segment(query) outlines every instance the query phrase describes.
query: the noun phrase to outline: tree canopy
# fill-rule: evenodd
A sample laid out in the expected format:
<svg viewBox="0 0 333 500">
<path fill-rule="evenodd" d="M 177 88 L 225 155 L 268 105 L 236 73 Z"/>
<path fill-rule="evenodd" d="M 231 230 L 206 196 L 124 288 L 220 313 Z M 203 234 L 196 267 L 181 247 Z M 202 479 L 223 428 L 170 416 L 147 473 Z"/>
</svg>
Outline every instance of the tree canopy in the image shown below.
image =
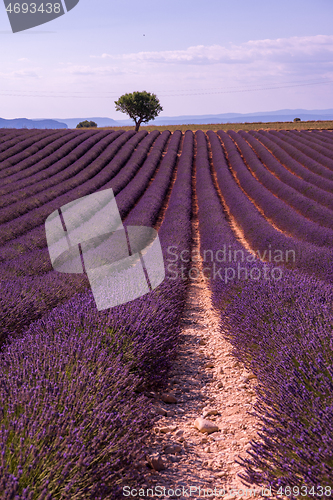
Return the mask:
<svg viewBox="0 0 333 500">
<path fill-rule="evenodd" d="M 78 128 L 84 128 L 97 127 L 97 125 L 94 121 L 90 121 L 86 120 L 81 122 L 75 127 Z"/>
<path fill-rule="evenodd" d="M 142 92 L 136 92 L 124 94 L 115 102 L 116 106 L 116 110 L 127 114 L 134 120 L 136 125 L 135 130 L 138 131 L 141 123 L 146 123 L 158 116 L 159 113 L 163 110 L 156 95 L 144 91 Z"/>
</svg>

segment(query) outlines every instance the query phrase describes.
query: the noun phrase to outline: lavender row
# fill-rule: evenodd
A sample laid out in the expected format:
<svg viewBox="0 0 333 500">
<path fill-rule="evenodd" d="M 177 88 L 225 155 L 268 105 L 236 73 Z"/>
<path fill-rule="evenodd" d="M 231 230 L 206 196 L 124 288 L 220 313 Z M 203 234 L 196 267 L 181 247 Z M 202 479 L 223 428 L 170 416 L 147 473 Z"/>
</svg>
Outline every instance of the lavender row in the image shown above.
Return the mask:
<svg viewBox="0 0 333 500">
<path fill-rule="evenodd" d="M 264 136 L 268 138 L 273 142 L 279 146 L 285 151 L 294 159 L 300 163 L 305 167 L 314 173 L 324 178 L 323 181 L 329 180 L 331 184 L 333 180 L 333 172 L 308 156 L 302 153 L 297 149 L 278 137 L 273 134 L 260 130 L 258 133 L 260 137 Z"/>
<path fill-rule="evenodd" d="M 181 131 L 175 131 L 172 136 L 168 145 L 167 152 L 160 164 L 155 177 L 151 185 L 150 185 L 129 215 L 126 220 L 126 225 L 140 225 L 153 226 L 156 221 L 168 189 L 176 163 L 178 149 L 182 134 Z M 119 198 L 122 200 L 128 195 L 128 200 L 133 200 L 124 190 L 124 195 Z M 125 215 L 124 210 L 120 207 L 120 213 L 122 217 Z"/>
<path fill-rule="evenodd" d="M 52 131 L 43 131 L 24 140 L 0 153 L 0 161 L 2 164 L 2 168 L 0 174 L 1 177 L 6 176 L 7 167 L 11 166 L 22 159 L 25 158 L 39 150 L 44 145 L 49 143 L 53 141 L 54 135 L 59 136 L 59 131 L 56 132 Z M 60 134 L 66 134 L 63 130 Z"/>
<path fill-rule="evenodd" d="M 13 219 L 13 213 L 18 212 L 20 215 L 29 209 L 29 199 L 26 203 L 24 200 L 33 196 L 35 202 L 38 198 L 34 195 L 40 192 L 49 189 L 55 185 L 59 188 L 62 183 L 73 177 L 82 170 L 82 164 L 87 165 L 97 158 L 102 151 L 118 137 L 123 133 L 121 132 L 111 134 L 106 132 L 99 135 L 95 135 L 82 142 L 81 138 L 76 138 L 73 143 L 63 147 L 72 152 L 66 156 L 64 150 L 62 152 L 57 152 L 33 166 L 34 170 L 39 172 L 25 180 L 13 184 L 12 189 L 17 188 L 14 192 L 6 196 L 3 196 L 1 201 L 2 207 L 0 210 L 0 220 L 4 221 Z M 29 183 L 25 190 L 21 184 Z M 19 211 L 23 208 L 24 212 Z M 48 164 L 51 167 L 47 168 Z"/>
<path fill-rule="evenodd" d="M 212 177 L 205 134 L 201 131 L 196 131 L 197 150 L 196 157 L 196 190 L 198 206 L 198 215 L 200 239 L 200 251 L 203 262 L 203 277 L 208 282 L 213 293 L 212 297 L 214 306 L 222 310 L 227 302 L 239 288 L 240 284 L 250 276 L 251 270 L 262 273 L 264 264 L 255 253 L 252 253 L 244 247 L 231 228 L 227 213 L 221 203 L 219 195 L 215 188 Z M 225 161 L 222 150 L 218 148 L 219 140 L 214 132 L 210 131 L 206 134 L 209 138 L 213 153 L 214 167 Z"/>
<path fill-rule="evenodd" d="M 316 174 L 310 170 L 294 159 L 288 154 L 274 141 L 274 143 L 269 137 L 265 136 L 254 131 L 247 132 L 259 141 L 273 154 L 275 158 L 279 161 L 292 173 L 296 175 L 306 181 L 321 189 L 330 193 L 333 193 L 333 182 L 327 179 L 322 177 L 320 174 Z"/>
<path fill-rule="evenodd" d="M 272 172 L 274 176 L 284 183 L 284 184 L 293 188 L 301 193 L 308 198 L 313 200 L 321 205 L 333 210 L 333 196 L 326 191 L 319 188 L 299 177 L 293 174 L 283 166 L 261 142 L 250 134 L 243 131 L 239 131 L 238 134 L 248 142 L 264 166 L 266 170 Z M 312 205 L 310 205 L 308 200 L 309 210 Z"/>
<path fill-rule="evenodd" d="M 313 160 L 317 163 L 322 165 L 328 169 L 333 170 L 333 165 L 332 152 L 323 147 L 313 144 L 309 142 L 304 139 L 295 140 L 292 136 L 287 134 L 282 131 L 277 132 L 277 131 L 272 130 L 268 133 L 287 143 L 293 148 L 301 152 L 301 154 Z"/>
<path fill-rule="evenodd" d="M 69 299 L 75 292 L 75 287 L 67 286 L 70 281 L 67 274 L 55 273 L 52 268 L 47 249 L 33 252 L 25 257 L 17 259 L 16 262 L 12 260 L 1 264 L 0 270 L 2 281 L 2 293 L 0 301 L 3 307 L 0 313 L 0 329 L 1 337 L 4 339 L 12 329 L 19 333 L 23 327 L 27 327 L 31 322 L 47 312 L 51 305 L 54 307 L 58 303 Z M 33 266 L 37 267 L 38 271 L 43 273 L 48 272 L 39 277 L 27 276 L 18 277 L 14 280 L 6 279 L 6 271 L 12 274 L 17 273 L 27 274 Z M 74 277 L 81 290 L 89 285 L 87 281 L 78 277 Z M 140 148 L 138 148 L 136 158 L 137 163 L 142 162 L 144 157 Z M 147 147 L 155 139 L 159 132 L 153 132 L 146 143 Z M 146 210 L 142 210 L 142 220 L 147 218 L 147 214 L 150 210 L 150 206 L 146 206 Z M 22 294 L 28 297 L 31 302 L 29 309 L 26 304 L 22 299 Z M 160 151 L 162 151 L 168 134 L 165 134 L 164 141 L 160 141 Z M 51 279 L 55 279 L 55 291 L 59 290 L 59 293 L 54 293 Z M 122 207 L 117 201 L 120 212 Z M 9 309 L 13 311 L 13 314 L 8 314 Z M 127 180 L 123 176 L 122 183 Z M 124 170 L 128 169 L 126 164 Z M 159 188 L 157 181 L 157 189 Z"/>
<path fill-rule="evenodd" d="M 117 206 L 122 219 L 126 226 L 139 226 L 141 225 L 153 227 L 162 208 L 176 162 L 179 143 L 182 135 L 181 131 L 175 131 L 172 135 L 165 155 L 161 161 L 156 174 L 147 189 L 147 185 L 151 177 L 151 169 L 150 165 L 143 165 L 141 172 L 145 175 L 139 175 L 135 178 L 126 187 L 116 198 Z M 110 243 L 109 239 L 102 239 L 99 243 L 98 247 L 94 244 L 93 248 L 85 250 L 85 258 L 95 261 L 100 254 L 101 256 L 110 254 Z M 122 257 L 122 244 L 118 244 L 114 243 L 113 246 L 117 248 L 112 252 L 112 260 L 120 260 Z M 141 239 L 140 234 L 132 239 L 131 245 L 133 253 L 136 253 L 133 249 L 141 244 Z M 156 163 L 157 156 L 152 163 Z M 120 255 L 117 254 L 118 246 Z"/>
<path fill-rule="evenodd" d="M 0 190 L 1 196 L 18 190 L 36 182 L 38 180 L 45 178 L 47 175 L 47 167 L 55 163 L 75 149 L 79 145 L 86 141 L 88 139 L 93 137 L 89 133 L 83 134 L 75 132 L 68 134 L 65 138 L 55 142 L 55 148 L 49 147 L 44 149 L 49 150 L 49 155 L 45 156 L 43 152 L 32 156 L 34 160 L 26 159 L 16 165 L 17 173 L 7 177 L 2 180 L 2 189 Z M 97 143 L 97 136 L 95 135 Z"/>
<path fill-rule="evenodd" d="M 283 278 L 277 280 L 258 277 L 237 282 L 236 294 L 232 280 L 227 284 L 220 280 L 211 280 L 214 303 L 221 311 L 221 324 L 223 335 L 228 337 L 234 348 L 234 356 L 255 373 L 258 379 L 256 413 L 263 425 L 260 442 L 251 441 L 250 458 L 241 459 L 240 463 L 247 468 L 242 478 L 252 484 L 271 486 L 274 491 L 292 484 L 296 486 L 326 484 L 333 472 L 330 457 L 332 442 L 332 369 L 332 342 L 327 325 L 332 324 L 331 300 L 332 287 L 304 274 L 284 268 Z M 197 160 L 197 187 L 202 255 L 222 248 L 225 244 L 239 251 L 240 245 L 232 234 L 222 210 L 209 173 L 208 155 L 205 151 L 205 139 L 201 136 L 202 158 Z M 218 180 L 223 195 L 230 200 L 233 193 L 227 175 L 227 163 L 215 133 L 208 131 Z M 250 261 L 241 265 L 251 274 Z M 272 271 L 272 264 L 268 262 L 266 271 Z M 322 404 L 318 404 L 318 394 L 321 395 Z M 254 265 L 262 271 L 258 261 Z"/>
<path fill-rule="evenodd" d="M 55 209 L 67 202 L 79 198 L 104 185 L 106 181 L 115 175 L 130 157 L 135 147 L 147 132 L 143 131 L 133 136 L 134 132 L 130 131 L 124 133 L 109 145 L 105 150 L 101 145 L 97 145 L 100 151 L 99 157 L 97 156 L 96 151 L 92 151 L 81 160 L 77 160 L 84 170 L 70 179 L 64 182 L 61 186 L 53 188 L 40 194 L 36 202 L 37 208 L 32 209 L 34 205 L 33 201 L 29 204 L 25 201 L 26 205 L 31 211 L 9 222 L 3 224 L 3 232 L 0 236 L 0 243 L 3 243 L 27 232 L 45 222 L 48 215 Z M 95 159 L 89 165 L 89 155 Z M 128 142 L 125 148 L 120 148 Z"/>
<path fill-rule="evenodd" d="M 139 147 L 127 162 L 125 167 L 119 171 L 118 164 L 122 157 L 115 157 L 115 161 L 110 163 L 109 167 L 112 174 L 112 164 L 118 169 L 118 173 L 110 181 L 107 171 L 104 175 L 105 183 L 99 183 L 99 189 L 103 189 L 112 188 L 116 194 L 125 187 L 127 188 L 127 194 L 123 199 L 117 197 L 117 204 L 128 203 L 128 197 L 133 196 L 130 192 L 131 188 L 127 187 L 127 183 L 136 175 L 130 184 L 134 183 L 135 191 L 139 191 L 137 197 L 144 189 L 150 178 L 157 166 L 170 133 L 169 131 L 165 131 L 156 141 L 152 149 L 141 170 L 136 174 L 146 154 L 146 144 L 143 142 L 143 148 Z M 22 258 L 22 254 L 34 250 L 34 254 L 29 255 L 24 262 L 29 269 L 35 254 L 37 261 L 37 265 L 33 268 L 36 273 L 38 268 L 43 269 L 46 253 L 38 249 L 46 247 L 46 241 L 44 224 L 45 220 L 44 218 L 39 226 L 18 238 L 9 242 L 0 249 L 0 261 L 5 261 L 12 258 Z M 61 205 L 55 206 L 54 210 L 74 199 L 70 192 L 67 198 L 62 196 Z M 156 132 L 152 133 L 153 141 L 156 137 Z M 90 193 L 85 191 L 83 195 Z"/>
<path fill-rule="evenodd" d="M 180 275 L 181 271 L 180 266 L 184 264 L 180 259 L 170 259 L 171 251 L 175 250 L 178 255 L 184 251 L 189 253 L 191 245 L 191 227 L 192 205 L 192 173 L 194 153 L 194 137 L 192 131 L 187 130 L 184 136 L 182 148 L 177 167 L 177 176 L 170 195 L 168 206 L 165 213 L 164 219 L 158 233 L 161 243 L 164 260 L 167 266 L 166 273 L 167 279 L 178 280 L 178 286 L 184 289 L 185 294 L 186 282 L 182 280 Z M 190 264 L 185 263 L 185 269 Z M 170 143 L 170 146 L 175 145 Z"/>
<path fill-rule="evenodd" d="M 8 129 L 5 133 L 5 129 L 2 129 L 1 137 L 0 142 L 0 152 L 1 152 L 12 146 L 16 144 L 20 141 L 22 140 L 22 134 L 16 132 L 20 132 L 17 129 L 15 134 L 15 132 L 9 132 Z M 29 135 L 28 134 L 25 138 L 29 137 Z"/>
<path fill-rule="evenodd" d="M 2 354 L 2 366 L 6 366 L 0 381 L 0 400 L 10 400 L 10 408 L 5 407 L 8 414 L 20 405 L 21 410 L 13 419 L 3 419 L 1 442 L 3 452 L 1 477 L 7 495 L 21 494 L 22 500 L 29 498 L 29 492 L 52 497 L 62 495 L 63 500 L 115 498 L 119 490 L 120 477 L 127 485 L 134 471 L 133 462 L 143 454 L 140 447 L 146 426 L 151 428 L 152 422 L 146 398 L 138 396 L 135 391 L 162 382 L 175 354 L 179 329 L 178 323 L 185 299 L 184 281 L 165 281 L 157 289 L 144 297 L 107 311 L 97 312 L 91 293 L 77 295 L 68 304 L 57 307 L 44 319 L 32 324 L 21 340 L 13 340 Z M 179 226 L 174 223 L 176 215 L 180 224 L 186 231 L 187 237 L 181 239 L 181 250 L 189 248 L 191 242 L 189 216 L 191 201 L 189 193 L 191 171 L 190 138 L 194 134 L 187 132 L 189 147 L 180 159 L 178 173 L 161 228 L 163 247 L 180 243 Z M 58 432 L 54 432 L 55 418 Z M 8 438 L 13 435 L 11 447 Z"/>
<path fill-rule="evenodd" d="M 10 177 L 22 169 L 22 164 L 28 166 L 33 165 L 35 161 L 48 155 L 56 150 L 58 143 L 63 144 L 68 141 L 68 136 L 72 134 L 66 133 L 62 131 L 38 141 L 31 146 L 20 153 L 12 156 L 6 160 L 1 162 L 1 170 L 0 175 L 2 179 L 2 183 L 6 183 L 10 182 Z"/>
<path fill-rule="evenodd" d="M 290 138 L 294 139 L 294 140 L 298 141 L 298 140 L 305 144 L 310 145 L 313 149 L 319 148 L 316 150 L 323 152 L 323 154 L 328 155 L 332 160 L 333 152 L 333 145 L 328 143 L 324 143 L 318 136 L 310 133 L 306 131 L 290 131 Z M 281 131 L 284 135 L 285 131 Z"/>
<path fill-rule="evenodd" d="M 224 331 L 235 349 L 236 357 L 257 376 L 257 401 L 254 408 L 256 417 L 261 420 L 260 441 L 252 441 L 250 456 L 237 462 L 246 467 L 246 473 L 240 477 L 249 483 L 270 486 L 273 495 L 292 485 L 290 498 L 297 499 L 296 491 L 306 484 L 308 492 L 320 485 L 327 486 L 332 484 L 333 468 L 331 456 L 333 443 L 333 375 L 332 336 L 333 318 L 331 304 L 333 287 L 312 277 L 293 271 L 286 271 L 281 281 L 249 281 L 234 295 L 223 313 Z"/>
<path fill-rule="evenodd" d="M 300 213 L 294 210 L 279 198 L 273 196 L 271 191 L 265 188 L 248 170 L 234 143 L 230 138 L 228 134 L 220 131 L 219 135 L 223 141 L 229 160 L 233 174 L 242 189 L 253 202 L 258 209 L 263 212 L 264 216 L 275 224 L 280 230 L 284 231 L 289 235 L 322 247 L 324 246 L 329 247 L 333 247 L 333 230 L 325 228 L 307 219 Z M 257 176 L 259 168 L 259 161 L 254 153 L 243 139 L 241 137 L 237 140 L 241 145 L 241 151 L 251 170 L 254 170 Z M 293 203 L 294 207 L 298 201 L 297 205 L 299 212 L 301 208 L 299 201 L 296 197 L 292 197 L 287 188 L 282 186 L 282 190 L 278 192 L 285 200 L 288 195 L 288 201 Z M 329 218 L 327 222 L 332 226 L 332 214 L 327 210 Z M 307 204 L 303 203 L 302 208 L 307 208 Z M 235 136 L 230 130 L 229 135 Z"/>
<path fill-rule="evenodd" d="M 230 172 L 225 158 L 223 153 L 221 144 L 216 134 L 210 133 L 209 137 L 212 149 L 214 166 L 216 170 L 216 174 L 221 192 L 230 213 L 243 234 L 245 239 L 255 252 L 269 252 L 269 247 L 276 254 L 277 262 L 282 262 L 289 267 L 298 268 L 305 272 L 313 274 L 329 282 L 333 283 L 333 273 L 331 264 L 333 256 L 333 251 L 329 249 L 316 246 L 306 242 L 300 242 L 294 238 L 285 235 L 273 228 L 271 224 L 262 216 L 238 186 Z M 240 158 L 238 152 L 236 152 L 236 161 Z M 219 131 L 217 134 L 223 136 L 223 131 Z M 233 161 L 235 155 L 233 155 L 233 159 L 229 157 L 229 161 Z"/>
<path fill-rule="evenodd" d="M 328 228 L 333 229 L 333 211 L 317 203 L 310 203 L 309 198 L 305 196 L 286 184 L 282 182 L 269 172 L 261 162 L 245 140 L 249 136 L 245 135 L 245 139 L 239 132 L 238 134 L 232 131 L 228 131 L 229 136 L 233 139 L 246 162 L 247 166 L 257 180 L 280 200 L 282 200 L 297 211 L 296 218 L 293 217 L 293 213 L 290 214 L 291 219 L 289 223 L 293 220 L 293 225 L 298 223 L 298 214 L 307 218 L 316 223 Z M 304 190 L 304 181 L 298 179 Z M 253 192 L 249 184 L 249 191 L 252 197 Z M 285 206 L 281 204 L 282 210 L 285 210 Z M 300 223 L 304 222 L 303 218 L 300 218 Z M 286 222 L 287 224 L 287 217 L 283 217 Z M 251 138 L 253 142 L 257 142 L 255 139 Z M 251 180 L 255 186 L 257 183 Z M 332 198 L 332 210 L 333 208 L 333 196 Z M 275 198 L 273 198 L 273 205 L 275 202 Z M 311 236 L 311 226 L 309 229 Z M 281 170 L 283 168 L 280 164 Z"/>
<path fill-rule="evenodd" d="M 94 136 L 86 141 L 83 149 L 87 149 L 87 153 L 77 160 L 76 154 L 71 155 L 72 164 L 62 172 L 59 173 L 56 178 L 56 189 L 53 188 L 54 180 L 52 177 L 41 182 L 40 194 L 36 196 L 31 195 L 28 199 L 25 199 L 15 202 L 9 206 L 0 209 L 0 223 L 11 221 L 33 209 L 40 207 L 55 197 L 57 193 L 61 194 L 68 189 L 67 185 L 74 181 L 75 183 L 75 175 L 80 174 L 83 168 L 91 164 L 94 160 L 98 159 L 102 152 L 108 147 L 110 143 L 113 143 L 115 138 L 113 134 L 103 133 L 101 140 L 98 140 L 99 137 Z M 29 188 L 27 188 L 27 194 L 29 197 Z"/>
<path fill-rule="evenodd" d="M 36 137 L 40 139 L 42 137 L 46 134 L 39 130 L 36 135 L 36 131 L 31 131 L 26 130 L 25 132 L 15 130 L 11 133 L 8 132 L 4 141 L 0 146 L 0 154 L 7 150 L 16 146 L 23 141 L 32 138 L 36 138 Z M 46 135 L 46 136 L 50 134 L 49 130 Z"/>
<path fill-rule="evenodd" d="M 331 131 L 325 130 L 321 130 L 320 132 L 315 130 L 316 131 L 310 131 L 313 132 L 316 136 L 320 137 L 321 140 L 331 145 L 333 144 L 333 135 Z"/>
</svg>

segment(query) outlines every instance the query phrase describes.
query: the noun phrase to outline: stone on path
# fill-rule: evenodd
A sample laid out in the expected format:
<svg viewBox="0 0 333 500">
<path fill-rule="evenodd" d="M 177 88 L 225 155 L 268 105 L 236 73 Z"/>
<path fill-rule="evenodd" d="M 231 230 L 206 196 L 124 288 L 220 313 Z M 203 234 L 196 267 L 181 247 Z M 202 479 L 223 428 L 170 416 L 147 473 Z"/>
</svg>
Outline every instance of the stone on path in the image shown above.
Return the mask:
<svg viewBox="0 0 333 500">
<path fill-rule="evenodd" d="M 177 403 L 177 400 L 174 395 L 167 393 L 163 393 L 161 396 L 161 400 L 166 403 Z"/>
<path fill-rule="evenodd" d="M 174 454 L 181 451 L 182 448 L 181 445 L 175 444 L 173 445 L 168 445 L 164 448 L 164 452 L 167 454 Z"/>
<path fill-rule="evenodd" d="M 153 409 L 154 413 L 159 415 L 166 416 L 167 416 L 167 411 L 162 408 L 158 407 Z"/>
<path fill-rule="evenodd" d="M 194 423 L 194 425 L 199 431 L 203 433 L 205 432 L 209 434 L 215 432 L 219 431 L 219 430 L 218 426 L 214 423 L 206 419 L 200 417 L 199 416 Z"/>
<path fill-rule="evenodd" d="M 216 415 L 218 414 L 218 410 L 216 409 L 205 409 L 203 412 L 203 418 L 204 418 L 211 415 Z"/>
<path fill-rule="evenodd" d="M 172 426 L 174 427 L 163 427 L 159 428 L 159 432 L 162 433 L 166 434 L 166 433 L 175 431 L 177 428 L 177 426 Z"/>
<path fill-rule="evenodd" d="M 165 469 L 165 466 L 162 458 L 158 453 L 156 454 L 148 456 L 147 454 L 146 459 L 147 461 L 149 466 L 156 471 L 160 471 Z"/>
</svg>

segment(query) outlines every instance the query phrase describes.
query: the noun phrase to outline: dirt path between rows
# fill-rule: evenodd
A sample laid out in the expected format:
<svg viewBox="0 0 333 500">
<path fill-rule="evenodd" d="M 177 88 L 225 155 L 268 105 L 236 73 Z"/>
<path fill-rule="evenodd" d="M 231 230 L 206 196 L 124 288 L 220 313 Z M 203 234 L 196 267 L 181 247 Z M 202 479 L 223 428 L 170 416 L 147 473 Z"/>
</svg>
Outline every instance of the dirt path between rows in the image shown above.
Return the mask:
<svg viewBox="0 0 333 500">
<path fill-rule="evenodd" d="M 158 421 L 149 438 L 147 453 L 148 462 L 160 470 L 148 469 L 147 463 L 143 471 L 145 482 L 140 488 L 152 489 L 149 496 L 162 499 L 190 497 L 194 499 L 205 498 L 230 500 L 238 498 L 268 498 L 258 486 L 246 486 L 237 475 L 244 469 L 235 462 L 240 457 L 245 457 L 250 446 L 251 439 L 258 439 L 257 432 L 259 425 L 255 417 L 249 414 L 253 409 L 256 398 L 254 390 L 256 379 L 254 375 L 244 369 L 231 354 L 232 346 L 221 334 L 219 313 L 212 308 L 210 290 L 206 281 L 202 277 L 189 281 L 187 301 L 181 323 L 182 329 L 178 354 L 174 362 L 169 376 L 167 389 L 165 393 L 174 397 L 177 402 L 171 403 L 165 402 L 166 397 L 159 393 L 154 400 L 153 411 L 159 414 Z M 218 426 L 219 430 L 210 434 L 200 432 L 194 424 L 198 417 L 204 417 Z M 194 221 L 194 234 L 198 234 L 197 221 Z M 198 235 L 193 248 L 198 248 L 199 242 Z M 196 264 L 200 272 L 202 263 Z M 252 496 L 248 491 L 251 487 Z"/>
</svg>

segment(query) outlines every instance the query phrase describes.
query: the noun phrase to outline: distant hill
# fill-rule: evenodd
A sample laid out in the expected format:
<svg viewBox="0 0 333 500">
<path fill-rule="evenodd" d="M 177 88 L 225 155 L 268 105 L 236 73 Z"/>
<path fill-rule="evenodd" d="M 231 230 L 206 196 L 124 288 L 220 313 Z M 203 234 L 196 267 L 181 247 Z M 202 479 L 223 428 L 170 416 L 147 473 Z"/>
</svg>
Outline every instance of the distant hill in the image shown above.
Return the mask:
<svg viewBox="0 0 333 500">
<path fill-rule="evenodd" d="M 202 124 L 232 123 L 277 122 L 292 121 L 297 117 L 303 121 L 314 120 L 322 120 L 324 121 L 333 120 L 333 109 L 320 110 L 290 109 L 264 112 L 256 112 L 244 114 L 238 113 L 211 114 L 203 115 L 184 115 L 172 117 L 158 117 L 154 120 L 150 121 L 148 125 L 164 126 L 173 125 Z M 0 128 L 49 128 L 53 129 L 60 128 L 76 128 L 77 124 L 86 120 L 96 122 L 98 127 L 134 126 L 134 121 L 130 119 L 115 120 L 107 117 L 85 117 L 81 118 L 55 119 L 30 119 L 22 118 L 10 120 L 0 119 Z"/>
<path fill-rule="evenodd" d="M 112 119 L 104 117 L 86 117 L 82 118 L 78 118 L 60 119 L 55 119 L 65 123 L 68 127 L 69 128 L 76 128 L 77 125 L 81 122 L 86 120 L 90 121 L 94 121 L 97 125 L 99 127 L 106 127 L 121 126 L 122 124 Z M 131 125 L 132 124 L 132 120 L 129 120 Z"/>
<path fill-rule="evenodd" d="M 239 123 L 250 122 L 248 123 L 258 122 L 293 121 L 294 118 L 299 117 L 302 121 L 313 120 L 333 120 L 333 109 L 320 110 L 288 109 L 273 111 L 265 112 L 257 112 L 244 114 L 238 113 L 234 113 L 198 115 L 185 115 L 173 117 L 158 117 L 147 124 L 152 125 L 175 125 L 198 124 L 235 123 Z M 133 125 L 134 121 L 130 119 L 118 121 L 120 125 Z"/>
<path fill-rule="evenodd" d="M 34 120 L 29 119 L 25 118 L 9 119 L 0 118 L 0 128 L 14 128 L 19 129 L 23 128 L 32 129 L 36 128 L 37 129 L 66 129 L 68 128 L 66 124 L 52 119 Z"/>
</svg>

